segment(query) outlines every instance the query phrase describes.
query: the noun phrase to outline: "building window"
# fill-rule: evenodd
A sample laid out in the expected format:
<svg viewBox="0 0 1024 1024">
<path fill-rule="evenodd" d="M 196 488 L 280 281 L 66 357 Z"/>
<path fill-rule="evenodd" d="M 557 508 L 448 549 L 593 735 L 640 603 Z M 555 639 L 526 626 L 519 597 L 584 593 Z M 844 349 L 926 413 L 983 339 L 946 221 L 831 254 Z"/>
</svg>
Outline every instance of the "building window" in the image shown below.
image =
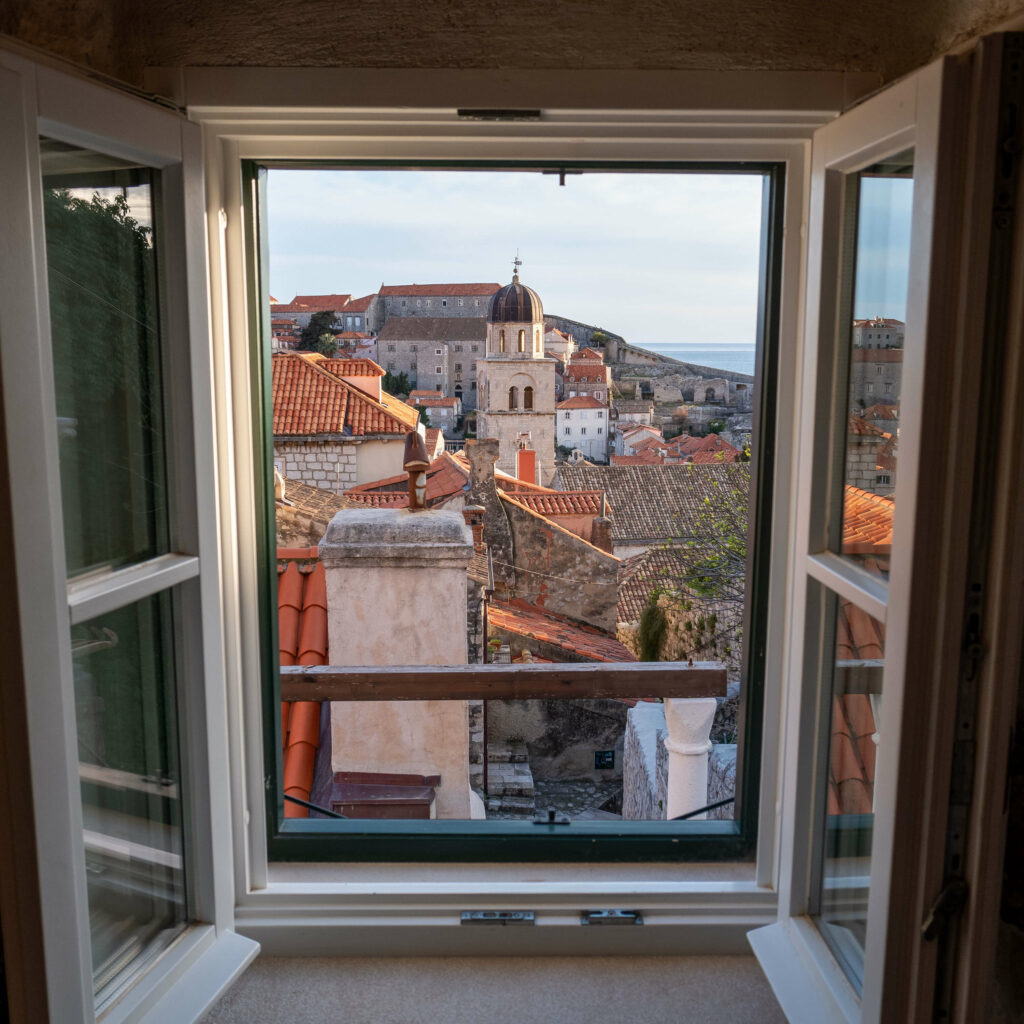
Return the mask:
<svg viewBox="0 0 1024 1024">
<path fill-rule="evenodd" d="M 526 386 L 523 393 L 524 405 L 524 410 L 533 410 L 533 400 L 534 390 L 532 386 Z"/>
<path fill-rule="evenodd" d="M 541 348 L 541 342 L 540 331 L 538 328 L 535 332 L 535 352 L 540 352 Z"/>
<path fill-rule="evenodd" d="M 570 436 L 571 434 L 571 430 L 568 426 L 564 430 L 564 435 L 566 436 Z"/>
<path fill-rule="evenodd" d="M 883 371 L 883 367 L 880 365 L 876 365 L 876 375 L 882 375 Z"/>
<path fill-rule="evenodd" d="M 404 299 L 402 299 L 400 303 L 401 307 L 405 307 L 406 305 L 406 300 Z"/>
<path fill-rule="evenodd" d="M 508 407 L 510 410 L 514 410 L 518 408 L 518 391 L 517 387 L 513 386 L 509 388 L 508 395 Z"/>
<path fill-rule="evenodd" d="M 395 344 L 391 343 L 387 345 L 387 351 L 391 352 L 395 352 L 396 348 Z"/>
<path fill-rule="evenodd" d="M 447 301 L 444 299 L 441 300 L 441 305 L 442 307 L 446 307 L 447 305 Z"/>
<path fill-rule="evenodd" d="M 437 375 L 441 375 L 443 371 L 441 366 L 436 366 L 435 369 L 435 374 Z"/>
<path fill-rule="evenodd" d="M 435 356 L 439 356 L 442 355 L 442 349 L 440 348 L 435 348 L 434 352 Z"/>
<path fill-rule="evenodd" d="M 454 351 L 458 352 L 462 352 L 462 345 L 457 343 L 454 347 Z"/>
<path fill-rule="evenodd" d="M 521 329 L 518 331 L 517 348 L 518 352 L 525 352 L 525 329 Z"/>
<path fill-rule="evenodd" d="M 884 391 L 887 393 L 891 393 L 893 386 L 891 382 L 885 382 L 884 387 Z"/>
<path fill-rule="evenodd" d="M 584 426 L 582 427 L 581 427 L 579 432 L 581 436 L 585 436 L 587 432 L 587 428 Z"/>
<path fill-rule="evenodd" d="M 460 363 L 456 363 L 454 367 L 454 368 L 457 373 L 461 373 L 463 369 L 463 365 Z"/>
<path fill-rule="evenodd" d="M 503 354 L 506 350 L 506 333 L 503 327 L 499 332 L 499 351 Z"/>
<path fill-rule="evenodd" d="M 414 353 L 418 351 L 418 346 L 414 344 L 410 346 L 410 352 L 414 352 Z M 391 350 L 393 350 L 393 346 L 390 346 Z"/>
<path fill-rule="evenodd" d="M 477 344 L 473 344 L 471 347 L 472 352 L 476 353 L 480 350 L 479 349 Z"/>
<path fill-rule="evenodd" d="M 603 428 L 599 427 L 597 429 L 597 434 L 602 436 L 603 432 Z"/>
<path fill-rule="evenodd" d="M 596 414 L 596 418 L 599 419 L 603 419 L 604 414 L 603 410 L 598 410 Z"/>
</svg>

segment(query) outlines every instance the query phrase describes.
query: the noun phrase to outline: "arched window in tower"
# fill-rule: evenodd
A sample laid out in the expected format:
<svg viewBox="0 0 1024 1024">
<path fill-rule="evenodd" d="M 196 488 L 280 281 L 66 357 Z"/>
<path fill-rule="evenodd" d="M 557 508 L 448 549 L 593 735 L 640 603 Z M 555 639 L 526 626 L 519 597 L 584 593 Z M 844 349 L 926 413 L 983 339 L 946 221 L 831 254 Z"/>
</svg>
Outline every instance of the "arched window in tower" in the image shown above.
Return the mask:
<svg viewBox="0 0 1024 1024">
<path fill-rule="evenodd" d="M 535 352 L 539 353 L 541 350 L 541 341 L 540 332 L 539 328 L 535 330 Z"/>
<path fill-rule="evenodd" d="M 534 390 L 532 386 L 525 386 L 523 394 L 523 408 L 526 410 L 533 410 L 533 396 Z"/>
<path fill-rule="evenodd" d="M 520 329 L 518 333 L 518 352 L 525 352 L 525 329 Z"/>
<path fill-rule="evenodd" d="M 705 394 L 705 401 L 710 402 L 714 402 L 716 397 L 715 393 L 715 389 L 712 387 L 707 387 Z"/>
<path fill-rule="evenodd" d="M 508 407 L 510 410 L 514 410 L 518 408 L 518 388 L 514 386 L 509 388 L 508 397 Z"/>
<path fill-rule="evenodd" d="M 505 329 L 501 328 L 499 334 L 499 351 L 503 354 L 506 350 L 506 338 Z"/>
</svg>

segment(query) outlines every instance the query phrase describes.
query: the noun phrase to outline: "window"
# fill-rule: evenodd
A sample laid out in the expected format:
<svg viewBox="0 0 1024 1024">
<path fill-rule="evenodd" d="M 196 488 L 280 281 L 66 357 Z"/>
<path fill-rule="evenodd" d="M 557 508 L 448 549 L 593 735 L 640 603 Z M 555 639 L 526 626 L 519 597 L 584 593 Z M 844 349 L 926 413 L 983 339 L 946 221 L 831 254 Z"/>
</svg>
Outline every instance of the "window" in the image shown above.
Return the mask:
<svg viewBox="0 0 1024 1024">
<path fill-rule="evenodd" d="M 533 410 L 533 398 L 534 390 L 532 386 L 526 386 L 523 393 L 524 405 L 524 410 Z"/>
<path fill-rule="evenodd" d="M 518 388 L 514 386 L 509 388 L 508 395 L 508 406 L 509 410 L 514 410 L 518 408 Z"/>
<path fill-rule="evenodd" d="M 396 345 L 393 343 L 389 343 L 387 346 L 387 350 L 388 352 L 392 352 L 396 351 Z"/>
<path fill-rule="evenodd" d="M 505 330 L 503 327 L 499 332 L 499 351 L 503 354 L 506 350 L 506 337 Z"/>
<path fill-rule="evenodd" d="M 572 415 L 571 411 L 567 410 L 562 413 L 563 419 L 567 421 L 571 419 Z"/>
<path fill-rule="evenodd" d="M 418 350 L 418 346 L 414 344 L 410 346 L 410 352 L 417 352 Z M 394 351 L 393 346 L 389 346 L 389 350 L 390 350 Z"/>
<path fill-rule="evenodd" d="M 440 348 L 435 348 L 434 353 L 434 354 L 438 356 L 442 354 L 442 349 Z"/>
<path fill-rule="evenodd" d="M 447 305 L 447 301 L 444 299 L 442 299 L 441 302 L 442 307 L 446 307 Z"/>
<path fill-rule="evenodd" d="M 435 369 L 435 373 L 436 375 L 440 375 L 444 372 L 441 366 L 436 366 Z"/>
<path fill-rule="evenodd" d="M 518 331 L 517 350 L 519 352 L 525 352 L 525 329 L 521 329 Z"/>
<path fill-rule="evenodd" d="M 587 428 L 585 426 L 581 426 L 579 432 L 581 435 L 585 436 L 587 432 Z"/>
<path fill-rule="evenodd" d="M 599 435 L 603 434 L 603 428 L 599 427 L 597 429 L 597 434 Z"/>
<path fill-rule="evenodd" d="M 252 638 L 246 632 L 244 621 L 246 615 L 254 612 L 255 604 L 245 585 L 240 585 L 237 580 L 231 577 L 229 568 L 223 587 L 224 593 L 235 599 L 241 595 L 240 603 L 244 614 L 236 616 L 232 609 L 232 600 L 225 601 L 225 612 L 228 622 L 226 636 L 234 642 L 233 646 L 242 654 L 231 654 L 230 643 L 226 660 L 228 677 L 227 686 L 223 688 L 229 695 L 227 699 L 233 712 L 231 724 L 241 732 L 240 745 L 245 749 L 245 758 L 251 766 L 257 765 L 260 760 L 258 756 L 253 756 L 252 719 L 256 713 L 252 709 L 259 706 L 258 695 L 254 696 L 250 704 L 246 705 L 237 702 L 231 694 L 236 690 L 252 695 L 249 680 L 259 671 L 253 672 Z M 228 800 L 227 795 L 227 785 L 220 789 L 213 789 L 226 813 L 232 815 L 236 837 L 247 836 L 256 840 L 252 843 L 244 843 L 239 839 L 239 847 L 246 846 L 245 852 L 240 851 L 238 855 L 239 864 L 245 864 L 252 872 L 256 882 L 247 888 L 244 880 L 240 883 L 237 897 L 239 922 L 244 924 L 247 915 L 253 920 L 259 915 L 273 915 L 273 910 L 267 910 L 272 906 L 275 899 L 280 900 L 282 891 L 275 880 L 272 866 L 268 876 L 265 862 L 261 862 L 262 832 L 261 820 L 264 811 L 258 800 L 252 802 L 251 808 L 245 806 L 242 801 Z M 767 773 L 763 784 L 767 799 L 762 799 L 762 808 L 766 809 L 762 819 L 762 835 L 768 836 L 765 841 L 769 846 L 775 835 L 773 817 L 776 796 L 780 796 L 782 807 L 780 818 L 780 828 L 784 830 L 793 828 L 792 822 L 799 820 L 801 816 L 813 802 L 805 791 L 800 788 L 804 783 L 798 779 L 786 781 L 780 794 L 775 790 L 771 775 L 774 756 L 778 751 L 773 748 L 769 752 L 770 756 L 766 759 Z M 733 894 L 729 898 L 731 902 L 725 903 L 720 893 L 701 892 L 700 903 L 702 914 L 711 915 L 717 923 L 721 916 L 719 912 L 723 906 L 728 905 L 732 913 L 744 913 L 744 928 L 749 926 L 749 920 L 758 918 L 762 920 L 775 914 L 773 898 L 766 887 L 756 888 L 751 884 L 749 889 L 744 888 L 745 883 L 741 882 L 729 884 Z M 769 152 L 773 158 L 788 159 L 794 178 L 790 178 L 790 184 L 797 183 L 796 190 L 788 197 L 796 201 L 785 203 L 787 222 L 787 236 L 792 239 L 798 237 L 800 225 L 798 217 L 794 222 L 792 211 L 801 209 L 801 190 L 798 185 L 802 171 L 802 163 L 805 152 L 801 145 L 782 144 L 772 138 L 770 134 L 756 127 L 752 129 L 744 128 L 748 133 L 744 138 L 758 138 L 757 153 L 759 158 Z M 245 510 L 240 519 L 240 526 L 242 541 L 237 548 L 231 548 L 232 554 L 242 551 L 243 572 L 239 575 L 253 579 L 256 575 L 252 566 L 246 563 L 246 559 L 252 560 L 252 555 L 245 553 L 250 549 L 255 550 L 258 545 L 254 544 L 251 529 L 246 518 L 248 512 L 258 504 L 246 490 L 247 467 L 248 453 L 243 444 L 235 444 L 234 437 L 229 432 L 229 436 L 219 438 L 220 451 L 217 458 L 225 458 L 225 452 L 239 459 L 240 467 L 238 475 L 242 489 L 240 506 Z M 287 893 L 289 920 L 306 922 L 314 919 L 315 912 L 322 914 L 325 903 L 329 904 L 332 912 L 339 907 L 349 906 L 334 892 L 328 894 L 319 891 L 299 894 Z M 243 768 L 235 762 L 239 759 L 233 755 L 230 763 L 226 757 L 219 765 L 220 771 L 208 770 L 202 776 L 211 780 L 210 785 L 216 787 L 218 783 L 218 776 L 227 780 L 229 773 L 237 781 L 241 778 L 250 791 L 258 792 L 261 769 L 257 767 L 251 769 L 251 776 L 242 775 Z M 893 864 L 891 875 L 894 879 L 910 877 L 919 877 L 911 861 L 911 854 L 920 851 L 920 843 L 912 838 L 919 833 L 912 828 L 898 834 L 910 836 L 910 841 L 905 844 L 906 849 L 897 849 L 892 852 Z M 787 372 L 781 381 L 782 400 L 779 405 L 778 413 L 780 417 L 780 441 L 793 441 L 792 435 L 786 432 L 789 428 L 791 411 L 796 405 L 792 379 Z M 240 179 L 237 163 L 229 165 L 228 172 L 221 177 L 215 172 L 219 169 L 217 162 L 223 156 L 212 152 L 209 156 L 214 172 L 210 176 L 210 185 L 213 195 L 211 202 L 212 223 L 215 222 L 218 206 L 216 201 L 223 197 L 217 195 L 217 191 L 227 182 L 229 186 Z M 801 887 L 799 878 L 793 879 L 787 874 L 791 865 L 783 852 L 781 874 L 783 884 L 782 899 L 784 917 L 800 898 L 799 894 L 805 890 Z M 815 571 L 826 575 L 831 564 L 828 560 L 816 558 L 807 562 L 807 552 L 799 546 L 790 559 L 783 559 L 784 563 L 790 565 L 796 575 L 800 577 L 806 563 L 813 566 Z M 3 350 L 5 377 L 10 380 L 9 370 L 12 365 L 21 370 L 25 364 L 13 350 L 14 344 L 8 338 L 0 339 Z M 19 268 L 10 268 L 4 263 L 3 271 L 0 275 L 0 288 L 5 300 L 5 313 L 13 288 L 13 282 L 19 279 L 12 273 Z M 248 156 L 261 157 L 259 147 L 247 136 L 248 128 L 244 128 L 240 133 L 239 147 L 243 157 Z M 656 902 L 663 899 L 674 907 L 686 904 L 686 898 L 680 898 L 669 886 L 659 891 Z M 684 145 L 674 142 L 669 137 L 663 151 L 688 155 L 698 152 L 689 142 Z M 193 847 L 199 851 L 206 849 L 215 850 L 219 858 L 226 856 L 222 840 L 218 840 L 219 845 L 215 846 L 212 838 L 205 841 L 197 841 Z M 770 865 L 770 859 L 762 858 L 757 871 L 766 873 L 762 880 L 766 886 L 779 877 Z M 236 322 L 239 315 L 236 311 L 230 311 L 231 329 L 235 337 L 241 338 L 245 337 L 247 328 L 245 322 Z M 40 681 L 40 685 L 47 686 L 47 680 L 60 678 L 60 670 L 59 665 L 55 671 L 32 671 L 31 678 Z M 58 446 L 53 435 L 53 424 L 40 423 L 37 437 L 44 438 L 49 429 L 50 447 L 55 451 Z M 233 270 L 224 274 L 225 279 L 230 279 L 233 294 L 240 294 L 244 287 L 238 279 L 238 270 Z M 916 734 L 907 731 L 915 725 L 904 720 L 898 720 L 891 726 L 895 729 L 901 729 L 913 739 L 920 739 L 920 726 Z M 915 339 L 924 335 L 924 326 L 909 323 L 909 335 L 908 341 L 912 350 Z M 240 242 L 238 218 L 233 218 L 228 222 L 227 231 L 236 244 Z M 878 904 L 877 890 L 873 890 L 872 897 L 876 901 L 875 920 L 880 920 L 878 913 L 885 914 L 890 905 L 888 900 Z M 34 474 L 27 472 L 22 475 L 12 471 L 13 477 L 24 481 L 26 487 L 38 487 L 37 482 L 32 479 Z M 59 1019 L 76 1019 L 80 1012 L 62 1012 L 63 1007 L 59 1006 L 55 1009 L 51 1008 L 51 1012 Z M 47 516 L 47 509 L 53 507 L 45 501 L 36 502 L 33 498 L 33 508 L 41 518 Z M 196 365 L 202 366 L 203 356 L 208 356 L 209 349 L 206 345 L 196 344 L 194 354 L 198 356 Z M 228 513 L 222 513 L 224 530 L 226 537 L 237 524 Z M 830 102 L 838 106 L 838 102 L 830 99 L 832 86 L 821 91 L 821 99 L 817 101 L 825 108 Z M 795 701 L 805 698 L 799 686 L 794 687 L 791 683 L 786 698 Z M 795 326 L 791 321 L 787 326 L 783 325 L 782 336 L 785 344 L 787 339 L 796 336 Z M 901 83 L 895 87 L 898 95 L 905 96 L 908 88 L 918 89 L 917 83 Z M 60 901 L 61 906 L 65 913 L 76 916 L 73 901 L 65 899 Z M 793 263 L 787 263 L 781 276 L 786 280 L 794 280 L 794 285 L 798 283 L 791 273 Z M 729 152 L 734 156 L 737 151 L 744 152 L 744 142 L 740 141 L 730 141 L 731 148 Z M 235 402 L 233 408 L 241 408 L 245 407 L 246 397 L 244 393 L 234 394 Z M 819 155 L 819 141 L 816 141 L 814 157 L 819 168 L 826 162 L 826 158 Z M 764 600 L 764 606 L 773 611 L 783 605 L 782 601 Z M 817 253 L 812 252 L 809 264 L 813 275 L 819 262 Z M 55 749 L 48 751 L 48 756 L 60 760 L 62 755 L 59 741 Z M 705 156 L 720 158 L 720 154 L 712 146 L 711 150 L 698 150 Z M 931 108 L 925 103 L 916 104 L 912 102 L 908 105 L 908 109 L 918 109 L 924 111 Z M 33 607 L 33 614 L 48 615 L 47 602 L 43 602 L 43 607 L 39 608 Z M 653 917 L 647 921 L 644 938 L 654 930 L 655 921 Z M 225 338 L 219 336 L 219 351 L 227 352 L 233 347 L 223 343 Z M 211 659 L 212 673 L 215 678 L 220 678 L 221 670 L 215 667 L 217 659 Z M 60 891 L 63 881 L 55 876 L 52 880 L 54 892 Z M 877 108 L 873 108 L 867 120 L 880 124 L 882 120 L 874 113 Z M 930 675 L 926 670 L 907 677 L 914 679 L 924 679 Z M 789 448 L 784 444 L 780 444 L 781 456 L 784 460 L 788 458 Z M 36 563 L 30 560 L 29 555 L 19 551 L 19 558 L 29 560 L 32 570 L 36 569 Z M 971 402 L 956 403 L 953 407 L 970 409 L 974 407 Z M 5 104 L 5 109 L 16 109 L 20 108 L 20 97 L 16 97 L 19 102 Z M 228 905 L 236 903 L 235 892 L 229 887 Z M 25 209 L 29 209 L 29 197 L 19 197 L 19 202 Z M 771 630 L 769 635 L 778 636 L 787 634 L 786 629 Z M 207 691 L 211 695 L 221 694 L 221 690 L 216 686 L 210 686 Z M 179 126 L 175 121 L 175 129 L 180 132 L 192 130 L 190 125 Z M 793 294 L 789 292 L 789 305 L 783 303 L 782 310 L 792 309 Z M 213 593 L 214 597 L 213 606 L 219 606 L 217 586 L 214 584 Z M 216 281 L 220 279 L 219 266 L 215 266 L 211 278 Z M 816 990 L 810 985 L 805 988 L 806 998 L 810 998 Z M 794 245 L 787 255 L 787 260 L 790 253 L 799 257 L 800 249 Z M 787 674 L 787 679 L 799 678 L 799 668 L 791 673 Z M 886 619 L 899 618 L 897 611 L 888 611 Z M 221 257 L 213 248 L 211 257 L 215 264 Z M 43 658 L 42 654 L 33 650 L 29 655 L 37 660 Z M 820 141 L 821 146 L 827 146 L 829 136 L 827 132 Z M 802 587 L 793 592 L 799 594 L 801 588 L 809 581 L 801 576 L 800 583 Z M 50 636 L 65 635 L 58 629 L 51 629 Z M 782 672 L 769 673 L 770 678 L 778 679 L 782 677 Z M 870 1020 L 871 1006 L 865 1006 L 865 1018 Z M 19 344 L 29 348 L 25 341 L 25 335 L 17 339 Z M 246 379 L 246 373 L 236 373 L 234 379 Z M 937 588 L 938 592 L 952 593 L 952 588 Z M 769 658 L 775 657 L 774 648 L 770 645 L 768 651 Z M 57 693 L 52 706 L 57 707 L 60 703 L 60 697 Z M 251 827 L 246 820 L 246 815 L 252 813 L 253 821 Z M 937 503 L 929 506 L 929 511 L 933 512 L 941 506 Z M 210 521 L 216 523 L 216 510 L 212 509 Z M 32 287 L 23 288 L 24 294 L 33 294 Z M 74 974 L 78 967 L 71 963 L 69 973 Z M 784 506 L 787 495 L 779 494 L 779 499 Z M 745 124 L 756 119 L 747 113 Z M 47 545 L 41 544 L 34 550 L 45 551 Z M 346 140 L 346 145 L 350 147 L 346 152 L 351 152 L 352 140 Z M 801 595 L 797 603 L 802 609 L 804 599 Z M 11 222 L 6 216 L 4 220 L 5 230 Z M 182 218 L 182 222 L 187 224 L 194 223 L 191 219 Z M 221 325 L 214 323 L 214 331 L 221 331 Z M 133 119 L 129 116 L 120 118 L 125 123 Z M 630 141 L 630 154 L 633 155 L 634 142 Z M 22 459 L 21 453 L 13 452 L 16 459 Z M 865 990 L 869 992 L 871 979 L 868 979 Z M 54 771 L 53 775 L 70 774 L 66 772 Z M 802 658 L 805 652 L 801 650 L 795 657 Z M 898 893 L 890 897 L 894 900 L 901 899 Z M 202 395 L 204 389 L 201 385 L 196 393 Z M 136 104 L 134 110 L 144 109 L 141 104 Z M 803 128 L 790 129 L 795 135 Z M 364 154 L 357 143 L 357 151 L 360 156 Z M 35 98 L 36 92 L 32 90 L 32 102 L 36 102 Z M 60 601 L 54 601 L 54 607 L 61 607 Z M 513 126 L 506 129 L 511 133 L 517 129 Z M 226 732 L 227 721 L 220 722 Z M 295 150 L 290 150 L 293 155 L 302 156 Z M 809 351 L 815 347 L 808 342 L 807 347 Z M 248 851 L 251 846 L 256 851 L 250 855 Z M 914 919 L 915 929 L 921 918 Z M 47 90 L 40 90 L 39 94 L 45 96 Z M 54 696 L 52 691 L 47 691 L 47 697 Z M 234 562 L 230 557 L 227 561 L 229 566 Z M 926 706 L 937 706 L 941 708 L 942 704 L 930 704 Z M 24 524 L 19 524 L 17 528 L 22 531 Z M 899 914 L 894 913 L 894 918 L 899 921 Z M 498 130 L 505 130 L 507 126 L 500 126 Z M 887 628 L 891 628 L 890 621 L 886 621 Z M 757 136 L 757 131 L 762 131 L 762 137 Z M 460 900 L 456 899 L 453 904 L 457 906 Z M 905 702 L 906 706 L 912 706 L 912 702 Z M 240 243 L 236 250 L 242 252 Z M 38 458 L 38 453 L 33 453 L 33 458 Z M 910 814 L 917 814 L 916 810 L 912 809 Z M 245 431 L 240 428 L 240 432 L 244 437 Z M 947 290 L 951 293 L 955 290 L 951 287 Z M 920 693 L 910 695 L 919 698 Z M 211 768 L 215 769 L 219 766 L 215 763 Z M 217 833 L 223 837 L 223 829 Z M 815 1019 L 827 1019 L 823 1015 Z M 9 196 L 5 195 L 2 199 L 9 200 Z M 886 672 L 892 671 L 887 664 Z M 361 933 L 368 931 L 362 926 Z M 168 117 L 165 111 L 160 116 Z M 914 717 L 908 714 L 903 719 Z M 421 922 L 423 918 L 417 918 L 417 923 Z M 48 962 L 48 973 L 52 966 Z M 211 561 L 204 556 L 204 562 Z M 742 900 L 734 894 L 741 894 Z M 803 762 L 794 761 L 798 766 Z M 782 845 L 784 851 L 786 846 L 785 841 Z M 108 97 L 105 102 L 113 102 Z M 939 426 L 930 422 L 929 426 Z M 215 633 L 219 627 L 213 626 Z M 614 905 L 613 902 L 601 905 Z M 338 930 L 345 929 L 342 924 Z M 685 925 L 681 930 L 687 932 Z M 827 82 L 832 80 L 824 76 Z M 232 375 L 228 375 L 228 380 L 232 379 Z M 786 515 L 781 518 L 786 522 Z M 908 580 L 915 577 L 908 575 Z M 236 307 L 242 305 L 235 302 Z M 799 540 L 803 543 L 803 535 Z M 908 965 L 912 958 L 908 957 Z M 637 154 L 642 157 L 644 152 Z M 23 460 L 18 466 L 24 465 Z M 76 83 L 80 88 L 82 83 Z M 231 358 L 236 358 L 233 352 Z M 789 511 L 787 506 L 783 511 Z M 814 1011 L 809 1011 L 812 1017 Z M 212 507 L 207 503 L 206 508 Z M 770 737 L 766 742 L 771 743 Z M 903 916 L 910 918 L 910 914 Z M 979 305 L 974 308 L 983 308 Z M 214 735 L 218 734 L 215 728 Z M 878 858 L 873 859 L 878 863 Z M 267 130 L 261 126 L 261 130 Z M 201 214 L 198 220 L 202 220 Z"/>
<path fill-rule="evenodd" d="M 460 344 L 456 344 L 453 349 L 457 352 L 462 352 L 462 345 Z"/>
<path fill-rule="evenodd" d="M 571 436 L 571 428 L 567 426 L 564 430 L 564 434 L 567 436 Z"/>
<path fill-rule="evenodd" d="M 603 414 L 604 416 L 603 410 L 598 410 L 596 414 L 596 418 L 599 419 L 603 419 Z"/>
<path fill-rule="evenodd" d="M 454 367 L 454 368 L 457 373 L 461 373 L 463 368 L 462 364 L 460 363 L 456 363 Z"/>
</svg>

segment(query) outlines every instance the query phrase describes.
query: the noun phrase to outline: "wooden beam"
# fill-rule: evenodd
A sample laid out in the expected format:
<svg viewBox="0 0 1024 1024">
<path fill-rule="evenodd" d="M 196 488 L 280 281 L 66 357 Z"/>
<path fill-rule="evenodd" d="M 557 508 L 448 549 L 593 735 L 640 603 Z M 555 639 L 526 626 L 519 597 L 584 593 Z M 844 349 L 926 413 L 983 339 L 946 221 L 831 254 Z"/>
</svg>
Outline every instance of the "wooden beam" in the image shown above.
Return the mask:
<svg viewBox="0 0 1024 1024">
<path fill-rule="evenodd" d="M 281 700 L 286 701 L 458 700 L 475 699 L 575 699 L 667 697 L 723 697 L 726 693 L 726 669 L 717 663 L 656 662 L 652 663 L 589 663 L 347 667 L 329 666 L 281 666 Z"/>
</svg>

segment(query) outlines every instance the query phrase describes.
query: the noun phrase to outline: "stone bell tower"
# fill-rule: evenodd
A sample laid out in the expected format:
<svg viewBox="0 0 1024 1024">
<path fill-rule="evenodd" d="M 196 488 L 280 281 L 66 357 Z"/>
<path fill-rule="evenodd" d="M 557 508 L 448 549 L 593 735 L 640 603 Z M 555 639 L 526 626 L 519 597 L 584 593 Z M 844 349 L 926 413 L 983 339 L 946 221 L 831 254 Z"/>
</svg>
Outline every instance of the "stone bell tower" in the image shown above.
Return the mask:
<svg viewBox="0 0 1024 1024">
<path fill-rule="evenodd" d="M 545 357 L 543 348 L 544 328 L 542 303 L 537 293 L 520 282 L 518 270 L 521 263 L 517 256 L 512 282 L 494 294 L 490 303 L 487 329 L 485 358 L 478 361 L 478 437 L 499 439 L 497 467 L 510 474 L 516 474 L 516 450 L 526 446 L 536 452 L 538 482 L 549 483 L 554 472 L 555 440 L 555 360 Z"/>
</svg>

